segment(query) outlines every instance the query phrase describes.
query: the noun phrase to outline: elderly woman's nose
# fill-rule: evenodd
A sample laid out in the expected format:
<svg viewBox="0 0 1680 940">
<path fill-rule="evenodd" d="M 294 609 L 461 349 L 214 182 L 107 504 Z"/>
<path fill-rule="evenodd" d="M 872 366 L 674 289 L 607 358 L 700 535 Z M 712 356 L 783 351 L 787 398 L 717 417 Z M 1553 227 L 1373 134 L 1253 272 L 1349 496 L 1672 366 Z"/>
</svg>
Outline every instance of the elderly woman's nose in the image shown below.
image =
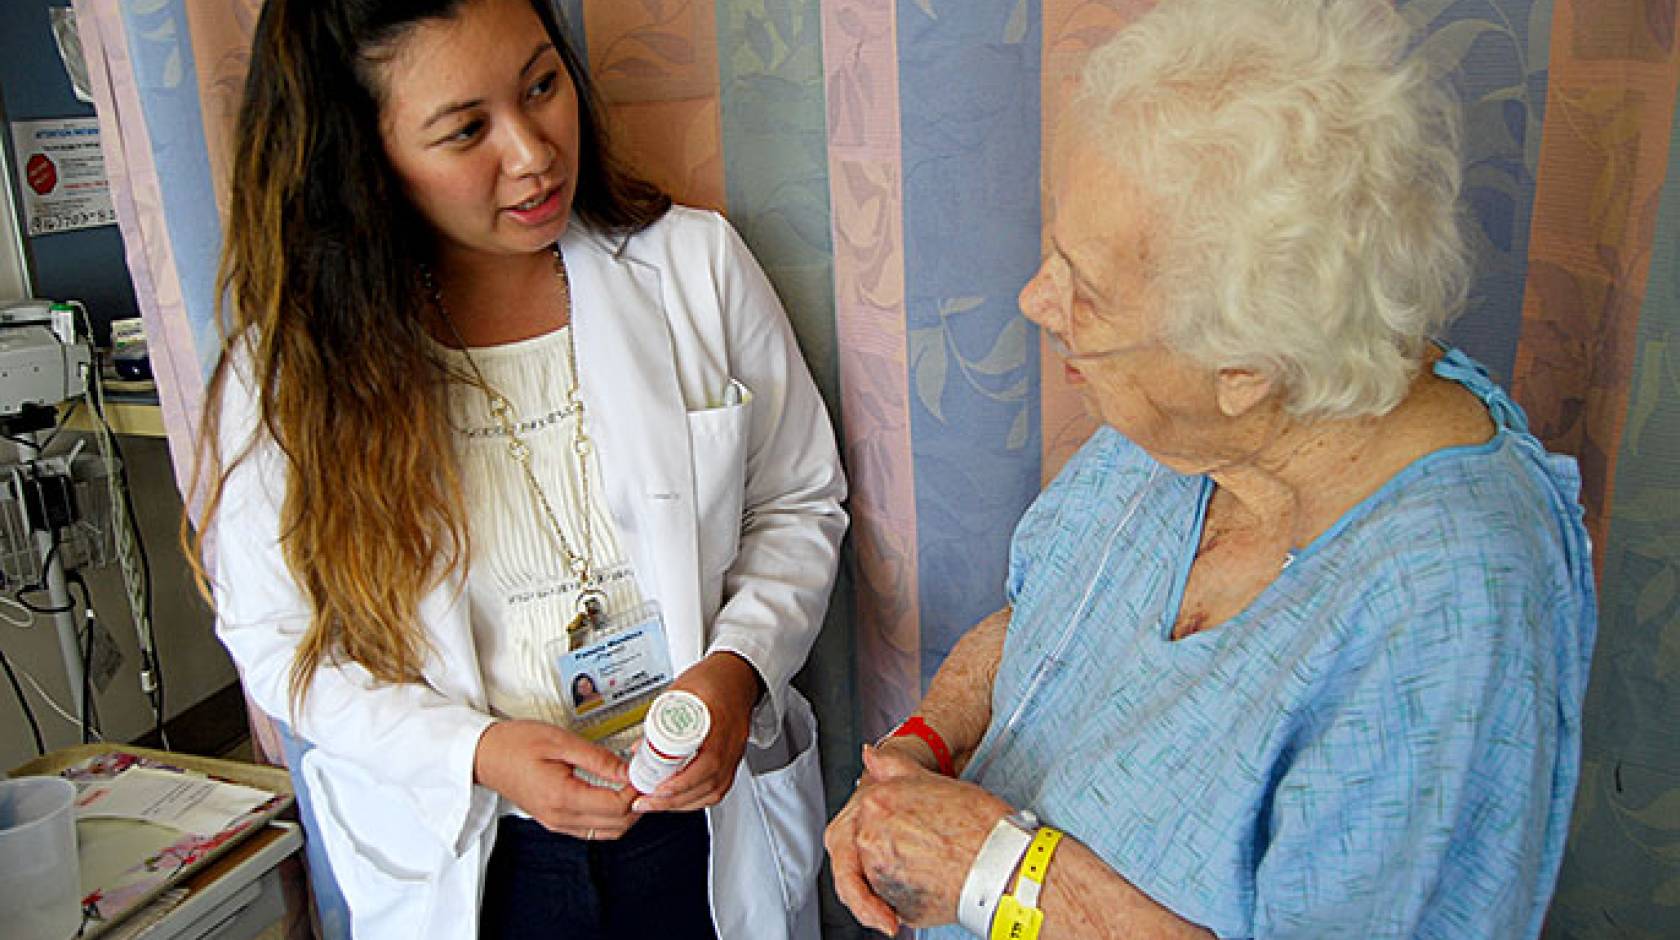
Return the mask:
<svg viewBox="0 0 1680 940">
<path fill-rule="evenodd" d="M 1060 326 L 1065 314 L 1065 300 L 1064 293 L 1052 268 L 1054 261 L 1050 259 L 1045 261 L 1020 292 L 1018 302 L 1023 314 L 1036 323 L 1053 328 Z"/>
</svg>

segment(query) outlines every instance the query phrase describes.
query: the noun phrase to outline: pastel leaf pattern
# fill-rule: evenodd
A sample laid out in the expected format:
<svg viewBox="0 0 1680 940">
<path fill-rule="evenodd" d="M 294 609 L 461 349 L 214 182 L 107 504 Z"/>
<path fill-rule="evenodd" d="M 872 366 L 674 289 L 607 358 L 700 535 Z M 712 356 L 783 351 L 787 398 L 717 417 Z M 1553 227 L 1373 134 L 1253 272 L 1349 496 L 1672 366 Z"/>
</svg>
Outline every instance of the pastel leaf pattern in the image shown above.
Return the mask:
<svg viewBox="0 0 1680 940">
<path fill-rule="evenodd" d="M 1397 8 L 1414 31 L 1420 31 L 1430 26 L 1449 8 L 1457 4 L 1461 0 L 1412 0 L 1397 4 Z"/>
<path fill-rule="evenodd" d="M 1654 889 L 1651 898 L 1652 902 L 1658 905 L 1671 908 L 1680 907 L 1680 875 L 1676 875 L 1661 884 Z"/>
<path fill-rule="evenodd" d="M 695 62 L 695 51 L 692 43 L 684 38 L 667 32 L 652 30 L 640 30 L 633 34 L 636 39 L 668 62 L 686 65 Z"/>
<path fill-rule="evenodd" d="M 1502 253 L 1509 252 L 1513 246 L 1513 227 L 1515 222 L 1516 204 L 1510 194 L 1491 187 L 1476 187 L 1469 189 L 1466 195 L 1475 212 L 1482 228 L 1496 249 Z"/>
<path fill-rule="evenodd" d="M 1485 34 L 1499 31 L 1500 27 L 1489 21 L 1472 19 L 1455 21 L 1432 33 L 1418 44 L 1418 54 L 1443 71 L 1455 70 L 1460 67 L 1475 42 Z"/>
<path fill-rule="evenodd" d="M 1651 37 L 1656 45 L 1665 52 L 1673 53 L 1676 34 L 1676 11 L 1677 5 L 1676 0 L 1644 0 L 1644 8 L 1646 16 L 1646 23 Z"/>
<path fill-rule="evenodd" d="M 1474 103 L 1477 104 L 1488 104 L 1512 101 L 1520 101 L 1525 99 L 1527 92 L 1526 87 L 1519 85 L 1514 85 L 1492 90 L 1484 95 Z"/>
<path fill-rule="evenodd" d="M 1680 486 L 1666 487 L 1645 487 L 1617 499 L 1615 515 L 1618 523 L 1627 522 L 1668 525 L 1680 522 Z"/>
<path fill-rule="evenodd" d="M 791 41 L 799 32 L 791 0 L 766 0 L 764 7 L 766 14 L 770 19 L 776 33 L 791 45 L 795 44 Z"/>
<path fill-rule="evenodd" d="M 939 326 L 913 329 L 910 335 L 911 358 L 918 398 L 925 409 L 937 419 L 943 421 L 943 399 L 949 363 L 943 330 Z"/>
<path fill-rule="evenodd" d="M 868 30 L 853 10 L 843 7 L 838 11 L 837 16 L 843 32 L 850 38 L 861 41 L 867 34 Z"/>
<path fill-rule="evenodd" d="M 1012 423 L 1006 443 L 1006 447 L 1010 450 L 1020 450 L 1024 448 L 1028 440 L 1030 429 L 1030 414 L 1027 408 L 1022 408 L 1018 413 Z"/>
<path fill-rule="evenodd" d="M 745 22 L 744 30 L 748 45 L 763 68 L 769 69 L 774 64 L 774 41 L 764 20 L 755 16 L 748 16 Z"/>
<path fill-rule="evenodd" d="M 141 37 L 147 41 L 160 43 L 167 42 L 174 42 L 177 37 L 177 25 L 174 18 L 170 17 L 164 19 L 154 27 L 140 31 Z"/>
<path fill-rule="evenodd" d="M 1027 0 L 1017 0 L 1005 27 L 1003 37 L 1003 41 L 1008 44 L 1020 44 L 1025 40 L 1028 30 L 1028 5 Z"/>
<path fill-rule="evenodd" d="M 605 74 L 625 78 L 653 79 L 662 75 L 664 71 L 658 63 L 644 57 L 636 56 L 623 56 L 615 59 L 602 70 Z"/>
<path fill-rule="evenodd" d="M 1025 365 L 1026 356 L 1027 324 L 1023 319 L 1014 318 L 1006 325 L 985 357 L 970 366 L 974 371 L 986 375 L 1000 375 Z"/>
<path fill-rule="evenodd" d="M 1671 789 L 1662 793 L 1649 803 L 1637 809 L 1624 809 L 1624 814 L 1629 818 L 1653 829 L 1668 830 L 1680 829 L 1680 789 Z"/>
<path fill-rule="evenodd" d="M 1651 340 L 1641 352 L 1641 367 L 1638 371 L 1639 378 L 1634 387 L 1627 426 L 1627 447 L 1630 453 L 1639 454 L 1642 437 L 1658 407 L 1662 392 L 1662 381 L 1665 371 L 1667 344 L 1664 340 Z"/>
<path fill-rule="evenodd" d="M 184 77 L 184 72 L 182 56 L 179 44 L 170 51 L 166 60 L 162 80 L 164 87 L 173 89 L 181 87 Z"/>
<path fill-rule="evenodd" d="M 1680 617 L 1671 617 L 1663 624 L 1659 635 L 1654 669 L 1655 675 L 1659 680 L 1671 682 L 1680 679 Z M 1680 854 L 1680 842 L 1673 847 Z"/>
<path fill-rule="evenodd" d="M 1639 593 L 1635 608 L 1635 618 L 1641 622 L 1653 621 L 1671 606 L 1677 594 L 1680 594 L 1680 577 L 1674 567 L 1668 567 L 1659 572 L 1646 583 Z"/>
</svg>

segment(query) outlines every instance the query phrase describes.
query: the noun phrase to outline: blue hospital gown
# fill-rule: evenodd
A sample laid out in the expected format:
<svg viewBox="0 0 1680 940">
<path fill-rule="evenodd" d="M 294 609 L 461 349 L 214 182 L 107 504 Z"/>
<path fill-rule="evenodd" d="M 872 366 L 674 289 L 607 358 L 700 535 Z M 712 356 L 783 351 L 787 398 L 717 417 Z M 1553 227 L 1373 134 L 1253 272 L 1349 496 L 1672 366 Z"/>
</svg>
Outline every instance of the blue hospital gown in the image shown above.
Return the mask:
<svg viewBox="0 0 1680 940">
<path fill-rule="evenodd" d="M 1530 937 L 1538 935 L 1559 865 L 1579 769 L 1581 708 L 1596 622 L 1592 574 L 1574 460 L 1544 452 L 1517 406 L 1464 354 L 1450 350 L 1435 369 L 1482 398 L 1499 429 L 1491 442 L 1429 454 L 1404 470 L 1305 549 L 1245 611 L 1209 632 L 1169 640 L 1212 486 L 1207 478 L 1175 475 L 1109 428 L 1095 436 L 1026 513 L 1015 532 L 1007 587 L 1014 614 L 993 695 L 993 721 L 965 775 L 1076 837 L 1138 888 L 1180 916 L 1226 937 Z M 1007 734 L 1003 731 L 1040 662 L 1050 663 Z M 927 932 L 938 939 L 969 936 L 954 925 Z M 1065 654 L 1049 659 L 1066 633 Z"/>
</svg>

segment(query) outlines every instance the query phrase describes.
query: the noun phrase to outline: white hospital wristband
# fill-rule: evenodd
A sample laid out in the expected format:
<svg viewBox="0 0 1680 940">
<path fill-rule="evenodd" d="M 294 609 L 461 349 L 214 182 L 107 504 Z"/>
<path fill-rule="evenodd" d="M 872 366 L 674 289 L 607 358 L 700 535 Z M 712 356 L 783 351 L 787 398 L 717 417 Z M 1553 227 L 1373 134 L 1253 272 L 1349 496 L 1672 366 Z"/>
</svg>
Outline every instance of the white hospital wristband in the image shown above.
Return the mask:
<svg viewBox="0 0 1680 940">
<path fill-rule="evenodd" d="M 987 938 L 999 899 L 1007 893 L 1011 878 L 1030 845 L 1038 824 L 1036 816 L 1029 810 L 1023 810 L 1000 819 L 975 857 L 964 882 L 959 898 L 957 911 L 959 924 L 981 938 Z"/>
</svg>

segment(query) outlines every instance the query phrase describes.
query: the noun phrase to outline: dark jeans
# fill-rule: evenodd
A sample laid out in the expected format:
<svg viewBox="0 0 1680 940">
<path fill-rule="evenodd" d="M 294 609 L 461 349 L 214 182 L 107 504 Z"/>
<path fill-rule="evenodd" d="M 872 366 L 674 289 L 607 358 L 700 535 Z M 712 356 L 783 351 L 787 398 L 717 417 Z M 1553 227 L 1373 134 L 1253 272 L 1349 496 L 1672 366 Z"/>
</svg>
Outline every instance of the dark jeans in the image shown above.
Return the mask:
<svg viewBox="0 0 1680 940">
<path fill-rule="evenodd" d="M 642 818 L 619 840 L 589 842 L 550 832 L 532 820 L 507 815 L 499 821 L 497 839 L 488 867 L 480 918 L 480 937 L 486 940 L 564 937 L 568 940 L 715 940 L 708 895 L 709 834 L 703 811 L 651 814 Z"/>
</svg>

